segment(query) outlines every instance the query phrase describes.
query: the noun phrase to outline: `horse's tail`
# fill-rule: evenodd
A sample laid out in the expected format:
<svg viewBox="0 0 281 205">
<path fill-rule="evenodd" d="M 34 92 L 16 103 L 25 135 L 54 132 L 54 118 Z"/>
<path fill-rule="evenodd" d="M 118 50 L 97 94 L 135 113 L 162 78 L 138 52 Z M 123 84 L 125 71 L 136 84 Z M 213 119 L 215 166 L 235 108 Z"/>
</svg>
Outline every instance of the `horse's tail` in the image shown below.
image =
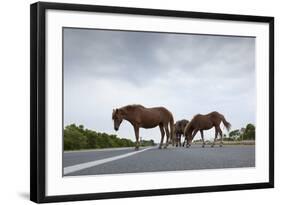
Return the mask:
<svg viewBox="0 0 281 205">
<path fill-rule="evenodd" d="M 174 133 L 175 135 L 174 130 L 174 119 L 172 115 L 171 116 L 169 124 L 170 122 L 170 140 L 172 143 L 174 147 L 174 142 L 175 138 Z"/>
<path fill-rule="evenodd" d="M 226 120 L 223 115 L 221 115 L 222 117 L 222 121 L 228 132 L 230 130 L 231 126 L 232 125 L 228 122 Z"/>
</svg>

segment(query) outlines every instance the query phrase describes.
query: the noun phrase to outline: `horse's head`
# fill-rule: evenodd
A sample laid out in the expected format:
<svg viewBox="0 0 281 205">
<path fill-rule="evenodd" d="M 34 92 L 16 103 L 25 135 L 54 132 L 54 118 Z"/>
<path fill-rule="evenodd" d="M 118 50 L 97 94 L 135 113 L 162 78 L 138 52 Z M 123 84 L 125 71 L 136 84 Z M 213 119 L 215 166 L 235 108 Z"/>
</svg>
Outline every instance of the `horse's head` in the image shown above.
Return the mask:
<svg viewBox="0 0 281 205">
<path fill-rule="evenodd" d="M 114 127 L 115 131 L 118 131 L 120 124 L 122 123 L 123 117 L 121 113 L 121 110 L 119 109 L 113 109 L 112 118 L 112 119 L 114 122 Z"/>
</svg>

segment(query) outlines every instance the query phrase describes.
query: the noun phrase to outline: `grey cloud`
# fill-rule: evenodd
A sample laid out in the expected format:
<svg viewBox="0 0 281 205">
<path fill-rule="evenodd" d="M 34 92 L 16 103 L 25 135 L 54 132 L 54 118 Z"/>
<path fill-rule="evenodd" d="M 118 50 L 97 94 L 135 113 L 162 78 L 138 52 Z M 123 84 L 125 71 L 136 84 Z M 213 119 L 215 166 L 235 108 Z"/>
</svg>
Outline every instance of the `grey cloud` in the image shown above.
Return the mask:
<svg viewBox="0 0 281 205">
<path fill-rule="evenodd" d="M 169 72 L 172 68 L 181 69 L 186 72 L 200 72 L 203 65 L 207 68 L 209 64 L 234 65 L 241 62 L 241 54 L 247 60 L 253 49 L 251 46 L 253 39 L 249 39 L 230 37 L 222 37 L 202 35 L 191 35 L 165 34 L 146 32 L 132 32 L 116 31 L 94 30 L 70 29 L 64 29 L 65 40 L 64 38 L 65 52 L 64 56 L 66 64 L 69 68 L 69 73 L 75 73 L 79 75 L 97 75 L 101 77 L 109 75 L 128 78 L 132 79 L 133 84 L 142 82 L 141 76 L 146 74 L 148 69 L 153 75 L 163 72 Z M 249 68 L 245 69 L 236 65 L 236 69 L 230 70 L 238 74 L 242 72 L 249 71 Z M 212 74 L 212 70 L 208 69 L 203 71 Z M 219 74 L 224 73 L 229 74 L 230 72 L 226 70 Z"/>
</svg>

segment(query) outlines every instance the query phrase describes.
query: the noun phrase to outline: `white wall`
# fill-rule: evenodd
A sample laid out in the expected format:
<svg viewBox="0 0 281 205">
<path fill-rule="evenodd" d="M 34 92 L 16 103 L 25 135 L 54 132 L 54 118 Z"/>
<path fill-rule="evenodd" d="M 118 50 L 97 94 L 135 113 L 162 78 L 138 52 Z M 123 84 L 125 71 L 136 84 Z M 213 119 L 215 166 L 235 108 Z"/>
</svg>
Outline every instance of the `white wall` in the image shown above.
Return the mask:
<svg viewBox="0 0 281 205">
<path fill-rule="evenodd" d="M 0 9 L 1 20 L 0 45 L 0 92 L 1 96 L 0 105 L 0 136 L 1 140 L 0 149 L 0 196 L 0 204 L 32 204 L 28 201 L 29 195 L 29 4 L 35 1 L 13 0 L 15 1 L 2 1 Z M 181 204 L 185 203 L 192 204 L 236 204 L 249 204 L 262 203 L 266 204 L 270 201 L 274 202 L 280 199 L 280 159 L 281 153 L 279 148 L 280 142 L 280 130 L 278 130 L 278 125 L 281 121 L 281 113 L 280 109 L 281 99 L 280 89 L 281 85 L 281 81 L 276 81 L 281 78 L 280 66 L 280 60 L 276 57 L 275 64 L 276 93 L 275 98 L 275 118 L 277 127 L 275 136 L 276 158 L 275 162 L 276 168 L 276 189 L 241 191 L 183 195 L 124 199 L 104 200 L 95 202 L 95 204 L 150 204 L 154 203 L 173 204 Z M 265 1 L 249 0 L 205 0 L 194 0 L 184 1 L 174 0 L 170 1 L 152 0 L 119 0 L 118 2 L 113 0 L 79 1 L 60 1 L 63 2 L 68 2 L 140 7 L 210 12 L 243 14 L 252 15 L 266 15 L 275 17 L 275 48 L 276 56 L 280 56 L 280 44 L 281 26 L 280 21 L 281 17 L 280 8 L 277 1 L 269 0 Z M 93 204 L 93 202 L 73 202 L 69 204 Z"/>
</svg>

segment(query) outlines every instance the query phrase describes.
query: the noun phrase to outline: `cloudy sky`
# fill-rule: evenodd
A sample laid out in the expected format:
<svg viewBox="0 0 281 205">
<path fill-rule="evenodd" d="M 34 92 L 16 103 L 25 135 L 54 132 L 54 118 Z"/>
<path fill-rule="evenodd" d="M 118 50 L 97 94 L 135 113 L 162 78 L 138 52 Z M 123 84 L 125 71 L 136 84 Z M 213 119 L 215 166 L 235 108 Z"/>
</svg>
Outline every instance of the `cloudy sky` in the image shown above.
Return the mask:
<svg viewBox="0 0 281 205">
<path fill-rule="evenodd" d="M 89 29 L 76 29 L 64 28 L 64 126 L 73 123 L 82 124 L 87 128 L 102 132 L 110 133 L 135 140 L 133 128 L 128 122 L 123 122 L 118 132 L 114 132 L 112 118 L 112 109 L 131 104 L 141 104 L 147 107 L 164 106 L 173 113 L 175 120 L 186 119 L 190 120 L 197 113 L 205 114 L 214 111 L 221 112 L 232 125 L 232 129 L 239 129 L 249 123 L 255 123 L 256 102 L 255 55 L 255 39 L 247 37 L 234 37 L 203 35 L 157 33 L 147 32 L 113 31 Z M 160 139 L 160 133 L 159 128 L 145 130 L 141 128 L 140 135 L 143 139 L 153 139 L 158 143 Z M 204 131 L 206 139 L 213 138 L 214 130 Z M 198 133 L 196 139 L 201 138 Z"/>
</svg>

